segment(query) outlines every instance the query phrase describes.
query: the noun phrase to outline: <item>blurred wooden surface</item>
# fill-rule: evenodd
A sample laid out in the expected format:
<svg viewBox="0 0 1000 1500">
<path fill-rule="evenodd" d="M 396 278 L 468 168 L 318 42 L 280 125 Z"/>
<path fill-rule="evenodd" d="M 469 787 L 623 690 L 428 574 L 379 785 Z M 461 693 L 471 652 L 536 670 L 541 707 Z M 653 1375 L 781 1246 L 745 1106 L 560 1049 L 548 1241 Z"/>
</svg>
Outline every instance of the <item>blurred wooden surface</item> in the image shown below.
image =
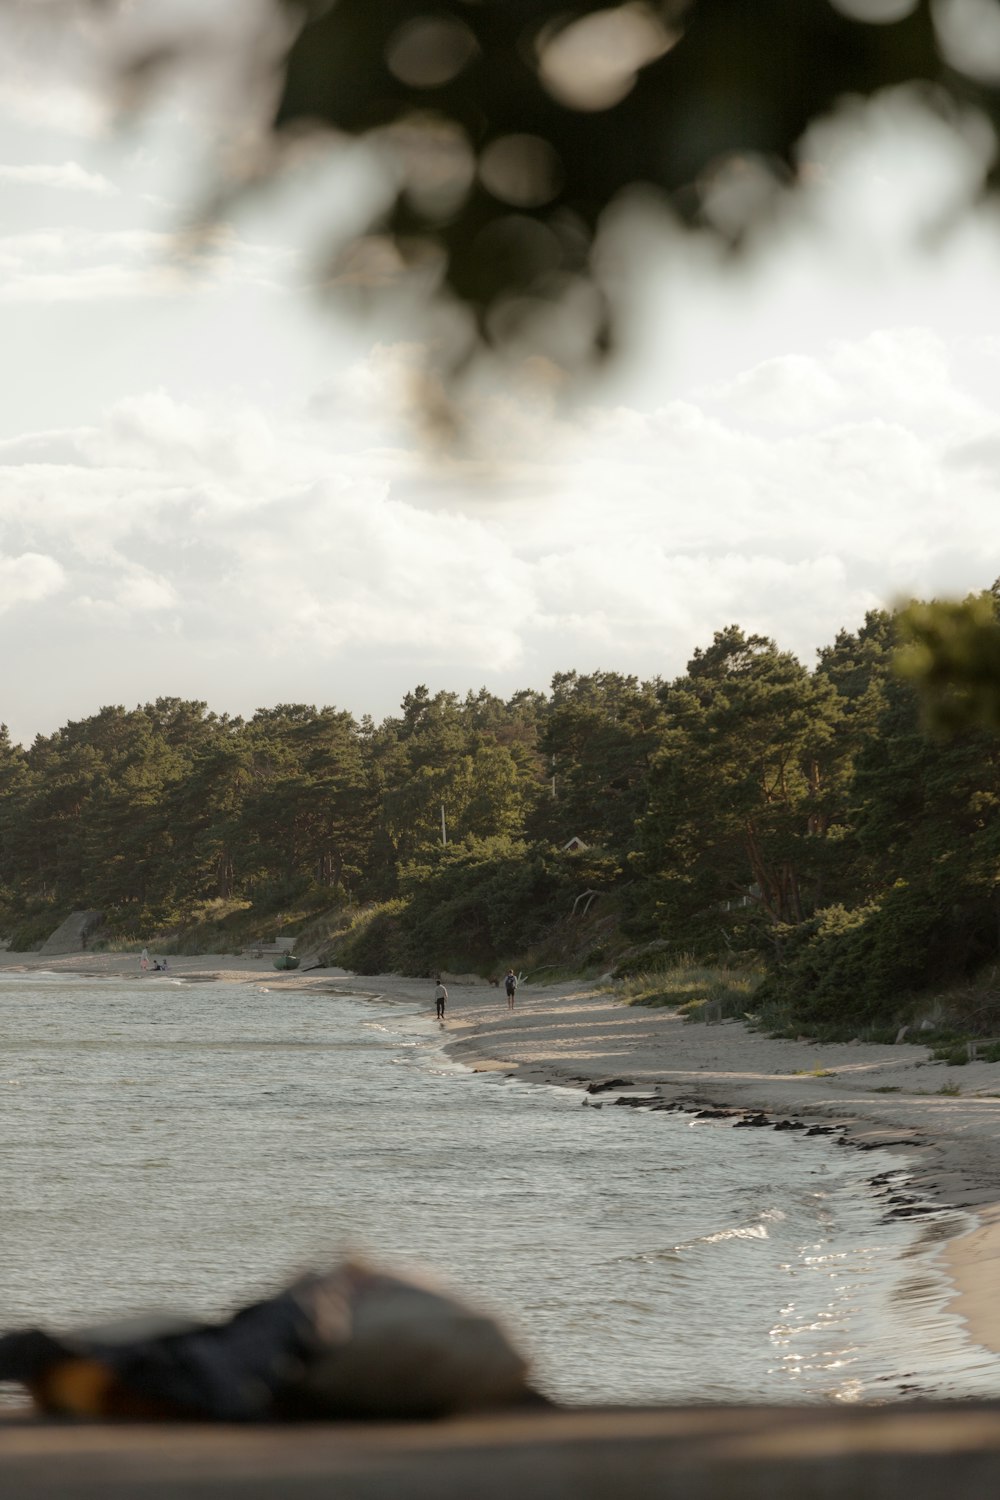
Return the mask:
<svg viewBox="0 0 1000 1500">
<path fill-rule="evenodd" d="M 11 1500 L 48 1496 L 66 1500 L 166 1500 L 189 1496 L 236 1497 L 240 1500 L 538 1500 L 664 1500 L 921 1500 L 951 1500 L 963 1494 L 991 1495 L 1000 1492 L 1000 1405 L 935 1405 L 847 1408 L 608 1409 L 497 1415 L 418 1425 L 261 1427 L 68 1425 L 9 1416 L 0 1421 L 0 1497 Z"/>
</svg>

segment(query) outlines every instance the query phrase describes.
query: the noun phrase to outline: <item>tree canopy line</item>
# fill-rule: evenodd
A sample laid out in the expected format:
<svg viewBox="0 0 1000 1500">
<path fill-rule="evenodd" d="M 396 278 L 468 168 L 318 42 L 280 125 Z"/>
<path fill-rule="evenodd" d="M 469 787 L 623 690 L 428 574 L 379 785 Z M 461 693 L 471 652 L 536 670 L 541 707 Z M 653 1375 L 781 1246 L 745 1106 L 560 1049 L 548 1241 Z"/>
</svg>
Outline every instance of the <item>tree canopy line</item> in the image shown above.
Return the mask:
<svg viewBox="0 0 1000 1500">
<path fill-rule="evenodd" d="M 418 686 L 383 723 L 328 707 L 278 705 L 243 719 L 212 713 L 204 703 L 167 698 L 129 710 L 112 705 L 22 747 L 0 737 L 0 926 L 16 948 L 37 945 L 71 909 L 100 908 L 110 939 L 171 935 L 177 945 L 239 945 L 283 919 L 298 925 L 335 913 L 331 958 L 360 972 L 494 968 L 544 955 L 599 972 L 644 951 L 739 960 L 761 954 L 769 969 L 764 991 L 804 1022 L 853 1024 L 891 1018 L 907 994 L 967 979 L 1000 958 L 1000 740 L 969 722 L 945 739 L 925 732 L 916 688 L 896 668 L 899 617 L 877 610 L 855 631 L 841 630 L 811 670 L 771 640 L 730 625 L 695 653 L 679 678 L 644 681 L 614 672 L 556 674 L 548 694 L 526 689 L 505 701 L 484 689 L 462 696 Z M 996 589 L 974 603 L 997 620 Z"/>
</svg>

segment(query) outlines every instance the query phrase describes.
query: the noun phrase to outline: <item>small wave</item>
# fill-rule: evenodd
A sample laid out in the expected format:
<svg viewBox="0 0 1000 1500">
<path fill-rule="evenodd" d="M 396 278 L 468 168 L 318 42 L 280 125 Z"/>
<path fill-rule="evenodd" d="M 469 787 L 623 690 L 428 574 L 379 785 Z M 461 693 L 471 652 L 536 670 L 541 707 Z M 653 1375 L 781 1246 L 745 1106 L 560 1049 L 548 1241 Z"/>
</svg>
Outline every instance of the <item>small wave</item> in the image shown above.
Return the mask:
<svg viewBox="0 0 1000 1500">
<path fill-rule="evenodd" d="M 684 1254 L 705 1245 L 715 1245 L 735 1240 L 754 1241 L 768 1240 L 770 1238 L 765 1224 L 732 1227 L 694 1238 L 660 1250 L 645 1251 L 633 1256 L 619 1258 L 625 1263 L 679 1262 Z"/>
<path fill-rule="evenodd" d="M 701 1237 L 692 1243 L 716 1244 L 735 1239 L 756 1239 L 761 1240 L 770 1238 L 765 1224 L 758 1224 L 751 1226 L 745 1226 L 719 1231 L 713 1234 Z"/>
<path fill-rule="evenodd" d="M 812 1320 L 807 1319 L 796 1323 L 788 1322 L 776 1324 L 770 1330 L 769 1337 L 773 1343 L 782 1344 L 790 1339 L 810 1332 L 823 1333 L 844 1328 L 844 1318 L 831 1312 L 821 1312 Z"/>
</svg>

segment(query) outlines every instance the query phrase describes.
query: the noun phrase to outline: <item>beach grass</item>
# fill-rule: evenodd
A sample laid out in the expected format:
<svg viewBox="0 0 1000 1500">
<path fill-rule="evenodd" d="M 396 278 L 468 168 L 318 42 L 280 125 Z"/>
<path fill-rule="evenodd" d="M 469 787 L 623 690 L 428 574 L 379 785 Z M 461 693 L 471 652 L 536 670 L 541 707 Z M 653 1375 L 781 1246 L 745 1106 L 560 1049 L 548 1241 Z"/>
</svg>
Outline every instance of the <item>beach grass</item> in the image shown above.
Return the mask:
<svg viewBox="0 0 1000 1500">
<path fill-rule="evenodd" d="M 616 981 L 611 992 L 625 1004 L 656 1008 L 665 1007 L 676 1009 L 688 1020 L 706 1022 L 745 1016 L 754 992 L 763 977 L 763 971 L 752 967 L 738 968 L 698 964 L 691 956 L 682 956 L 670 964 L 653 968 Z"/>
</svg>

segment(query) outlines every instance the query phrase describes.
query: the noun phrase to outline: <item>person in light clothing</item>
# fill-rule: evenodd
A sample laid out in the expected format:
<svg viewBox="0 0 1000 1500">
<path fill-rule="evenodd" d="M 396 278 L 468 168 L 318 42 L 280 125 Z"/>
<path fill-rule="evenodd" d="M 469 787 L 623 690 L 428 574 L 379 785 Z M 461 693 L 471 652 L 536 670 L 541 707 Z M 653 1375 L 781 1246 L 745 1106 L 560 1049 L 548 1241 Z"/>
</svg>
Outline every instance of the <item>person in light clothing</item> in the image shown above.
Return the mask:
<svg viewBox="0 0 1000 1500">
<path fill-rule="evenodd" d="M 445 1014 L 446 1003 L 448 998 L 448 993 L 446 988 L 439 978 L 435 990 L 436 1019 L 443 1021 Z"/>
</svg>

